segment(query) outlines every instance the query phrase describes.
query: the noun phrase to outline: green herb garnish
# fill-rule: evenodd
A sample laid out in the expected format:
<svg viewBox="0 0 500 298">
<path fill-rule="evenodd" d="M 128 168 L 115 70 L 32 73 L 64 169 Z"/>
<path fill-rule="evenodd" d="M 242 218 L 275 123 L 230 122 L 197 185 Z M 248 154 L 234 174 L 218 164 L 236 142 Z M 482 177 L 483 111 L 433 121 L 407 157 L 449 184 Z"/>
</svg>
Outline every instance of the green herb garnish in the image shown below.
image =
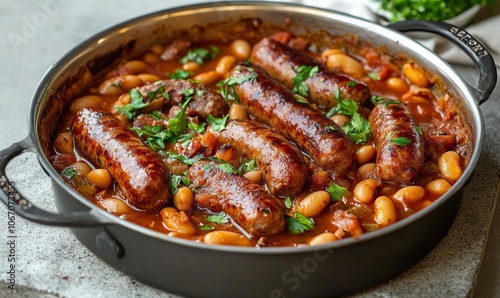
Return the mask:
<svg viewBox="0 0 500 298">
<path fill-rule="evenodd" d="M 217 214 L 211 215 L 207 217 L 206 218 L 207 221 L 212 222 L 218 224 L 224 224 L 229 222 L 229 220 L 226 214 L 227 213 L 222 212 Z"/>
<path fill-rule="evenodd" d="M 239 98 L 235 90 L 235 86 L 243 84 L 245 82 L 254 82 L 257 78 L 257 73 L 253 72 L 253 68 L 247 68 L 251 73 L 247 75 L 243 75 L 239 77 L 230 77 L 220 82 L 216 85 L 219 87 L 221 96 L 227 101 L 230 94 L 238 104 L 239 102 Z M 240 71 L 237 68 L 236 71 Z"/>
<path fill-rule="evenodd" d="M 177 69 L 172 73 L 166 73 L 166 75 L 172 79 L 186 79 L 194 73 L 189 71 L 185 71 L 182 69 Z"/>
<path fill-rule="evenodd" d="M 78 171 L 73 167 L 72 166 L 68 166 L 61 172 L 61 176 L 62 175 L 68 179 L 72 179 L 74 177 L 72 176 L 78 175 Z"/>
<path fill-rule="evenodd" d="M 126 118 L 128 119 L 132 119 L 137 115 L 137 111 L 149 105 L 148 104 L 148 103 L 143 102 L 143 97 L 140 92 L 136 89 L 132 89 L 129 91 L 130 99 L 130 103 L 126 105 L 117 107 L 114 108 L 121 114 L 125 114 Z"/>
<path fill-rule="evenodd" d="M 192 129 L 194 131 L 199 134 L 202 134 L 205 130 L 206 126 L 206 122 L 205 122 L 200 125 L 196 123 L 192 122 L 191 121 L 188 125 L 188 128 Z"/>
<path fill-rule="evenodd" d="M 215 131 L 219 132 L 225 129 L 226 123 L 228 119 L 229 115 L 230 114 L 228 114 L 221 118 L 216 118 L 212 115 L 208 115 L 207 120 L 207 121 Z"/>
<path fill-rule="evenodd" d="M 159 152 L 163 155 L 164 155 L 169 158 L 176 159 L 187 165 L 192 165 L 203 158 L 203 155 L 201 154 L 195 156 L 191 158 L 187 157 L 187 156 L 170 151 L 166 152 L 162 151 Z"/>
<path fill-rule="evenodd" d="M 255 167 L 255 161 L 253 160 L 249 160 L 241 165 L 238 169 L 238 174 L 242 175 L 254 169 Z"/>
<path fill-rule="evenodd" d="M 310 66 L 302 65 L 297 68 L 296 68 L 292 66 L 293 71 L 297 74 L 296 75 L 292 80 L 294 84 L 292 91 L 293 92 L 300 95 L 304 97 L 308 97 L 308 93 L 309 89 L 305 83 L 305 79 L 306 80 L 315 76 L 315 74 L 319 71 L 319 67 L 317 65 L 313 66 Z"/>
<path fill-rule="evenodd" d="M 330 194 L 330 198 L 332 202 L 336 202 L 341 201 L 342 197 L 348 194 L 349 192 L 347 189 L 347 188 L 342 187 L 334 183 L 331 184 L 331 185 L 327 187 L 326 191 Z"/>
<path fill-rule="evenodd" d="M 206 62 L 211 60 L 215 58 L 221 51 L 216 47 L 211 45 L 210 49 L 201 48 L 190 50 L 184 57 L 180 59 L 180 64 L 184 64 L 190 61 L 196 62 L 197 64 L 202 65 Z"/>
<path fill-rule="evenodd" d="M 311 230 L 315 228 L 314 220 L 311 218 L 306 217 L 296 210 L 294 213 L 295 217 L 292 217 L 287 215 L 285 216 L 287 224 L 288 230 L 290 232 L 293 234 L 299 234 L 309 230 Z"/>
<path fill-rule="evenodd" d="M 365 119 L 357 112 L 352 116 L 351 120 L 345 124 L 342 129 L 351 139 L 351 140 L 357 144 L 363 144 L 370 138 L 371 134 L 371 127 L 369 122 Z"/>
<path fill-rule="evenodd" d="M 288 196 L 287 196 L 284 202 L 286 208 L 289 209 L 291 208 L 293 204 L 291 198 Z"/>
<path fill-rule="evenodd" d="M 419 135 L 423 135 L 423 132 L 421 127 L 420 126 L 416 126 L 415 129 Z"/>
<path fill-rule="evenodd" d="M 405 137 L 398 137 L 390 140 L 391 143 L 396 144 L 400 146 L 405 146 L 412 143 L 413 142 L 409 139 Z"/>
</svg>

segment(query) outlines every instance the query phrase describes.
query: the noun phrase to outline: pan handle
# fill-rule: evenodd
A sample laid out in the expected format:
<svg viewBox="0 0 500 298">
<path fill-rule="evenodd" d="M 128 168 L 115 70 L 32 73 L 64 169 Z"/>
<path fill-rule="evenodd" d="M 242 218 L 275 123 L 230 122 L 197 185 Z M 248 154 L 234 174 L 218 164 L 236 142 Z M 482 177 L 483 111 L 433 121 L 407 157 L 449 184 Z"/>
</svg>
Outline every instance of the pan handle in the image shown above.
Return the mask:
<svg viewBox="0 0 500 298">
<path fill-rule="evenodd" d="M 476 99 L 479 105 L 483 104 L 490 96 L 497 82 L 497 74 L 495 62 L 491 55 L 482 44 L 463 29 L 454 25 L 443 22 L 436 22 L 420 20 L 408 20 L 389 24 L 388 27 L 402 32 L 419 31 L 434 33 L 443 37 L 454 43 L 466 53 L 476 65 L 479 71 L 479 83 L 477 89 L 469 85 L 469 89 Z"/>
<path fill-rule="evenodd" d="M 37 207 L 24 197 L 16 190 L 15 183 L 9 180 L 5 174 L 5 170 L 8 163 L 17 156 L 26 152 L 34 151 L 30 137 L 16 143 L 5 149 L 0 151 L 0 199 L 7 207 L 9 214 L 9 218 L 14 217 L 14 212 L 20 216 L 30 221 L 46 225 L 72 227 L 97 226 L 107 224 L 101 219 L 91 210 L 87 212 L 77 212 L 65 214 L 54 213 L 48 212 Z"/>
</svg>

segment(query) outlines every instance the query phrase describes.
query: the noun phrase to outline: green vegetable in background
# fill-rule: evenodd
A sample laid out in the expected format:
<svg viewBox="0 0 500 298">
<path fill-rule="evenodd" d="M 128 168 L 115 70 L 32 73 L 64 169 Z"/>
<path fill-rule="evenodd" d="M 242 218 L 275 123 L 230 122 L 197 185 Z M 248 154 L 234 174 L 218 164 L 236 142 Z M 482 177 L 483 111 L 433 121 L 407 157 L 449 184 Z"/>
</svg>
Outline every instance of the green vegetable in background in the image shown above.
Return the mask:
<svg viewBox="0 0 500 298">
<path fill-rule="evenodd" d="M 391 21 L 398 21 L 408 19 L 418 19 L 436 21 L 451 19 L 471 7 L 478 4 L 484 6 L 492 5 L 495 0 L 452 0 L 448 1 L 434 0 L 380 0 L 381 6 L 382 9 L 391 13 L 392 15 Z"/>
</svg>

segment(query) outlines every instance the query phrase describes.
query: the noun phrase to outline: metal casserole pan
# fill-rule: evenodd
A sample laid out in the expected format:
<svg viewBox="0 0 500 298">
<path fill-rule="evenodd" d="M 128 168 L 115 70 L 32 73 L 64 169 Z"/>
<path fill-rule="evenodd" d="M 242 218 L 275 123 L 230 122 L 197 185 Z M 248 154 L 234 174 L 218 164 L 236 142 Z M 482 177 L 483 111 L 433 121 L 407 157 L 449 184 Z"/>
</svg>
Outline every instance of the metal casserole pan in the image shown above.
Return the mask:
<svg viewBox="0 0 500 298">
<path fill-rule="evenodd" d="M 0 152 L 0 197 L 7 206 L 31 221 L 49 225 L 72 227 L 72 232 L 92 252 L 115 268 L 135 277 L 142 282 L 173 293 L 191 297 L 312 297 L 332 297 L 356 292 L 398 275 L 424 257 L 442 238 L 451 226 L 458 210 L 464 187 L 472 175 L 480 154 L 484 136 L 484 122 L 478 106 L 487 100 L 496 83 L 496 69 L 491 57 L 476 40 L 459 28 L 442 23 L 406 22 L 393 25 L 396 29 L 404 31 L 416 30 L 433 32 L 444 36 L 458 44 L 478 66 L 480 73 L 479 87 L 474 88 L 466 84 L 449 65 L 424 47 L 392 29 L 352 17 L 320 9 L 281 3 L 237 2 L 231 3 L 225 2 L 182 7 L 159 12 L 120 24 L 91 38 L 70 52 L 48 71 L 35 92 L 29 111 L 29 137 Z M 67 101 L 80 92 L 88 81 L 89 75 L 97 75 L 108 67 L 143 51 L 156 42 L 191 34 L 200 38 L 216 37 L 218 30 L 229 30 L 235 20 L 258 19 L 264 23 L 283 27 L 286 19 L 291 25 L 286 28 L 299 34 L 321 30 L 334 36 L 352 34 L 376 47 L 384 47 L 388 53 L 404 53 L 425 69 L 441 78 L 441 87 L 455 99 L 473 143 L 469 163 L 462 176 L 447 194 L 425 209 L 388 227 L 354 238 L 340 240 L 320 247 L 295 247 L 251 248 L 215 246 L 169 237 L 123 220 L 100 209 L 69 187 L 51 165 L 48 158 L 52 127 Z M 51 179 L 59 214 L 53 214 L 37 208 L 21 195 L 9 193 L 10 182 L 5 175 L 6 165 L 16 156 L 27 151 L 35 152 L 42 167 Z M 221 271 L 214 275 L 214 268 Z"/>
</svg>

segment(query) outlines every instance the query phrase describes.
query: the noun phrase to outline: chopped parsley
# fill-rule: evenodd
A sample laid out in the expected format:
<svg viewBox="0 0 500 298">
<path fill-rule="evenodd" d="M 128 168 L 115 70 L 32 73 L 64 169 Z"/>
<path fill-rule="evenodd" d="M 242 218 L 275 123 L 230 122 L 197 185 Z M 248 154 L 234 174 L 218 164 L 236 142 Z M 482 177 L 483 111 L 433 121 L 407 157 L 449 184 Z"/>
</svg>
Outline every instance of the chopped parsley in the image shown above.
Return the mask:
<svg viewBox="0 0 500 298">
<path fill-rule="evenodd" d="M 192 165 L 203 158 L 203 155 L 201 154 L 195 156 L 190 158 L 184 155 L 180 154 L 170 151 L 166 152 L 162 151 L 159 152 L 167 157 L 178 160 L 185 164 L 190 165 Z"/>
<path fill-rule="evenodd" d="M 218 164 L 217 163 L 216 168 L 217 168 L 225 172 L 231 174 L 235 174 L 236 176 L 237 172 L 236 169 L 230 164 L 226 162 Z"/>
<path fill-rule="evenodd" d="M 341 129 L 349 136 L 351 140 L 357 144 L 363 144 L 370 138 L 371 134 L 371 127 L 369 121 L 363 118 L 360 114 L 356 112 L 352 117 L 350 121 L 345 124 Z"/>
<path fill-rule="evenodd" d="M 207 121 L 215 131 L 219 132 L 225 129 L 227 120 L 228 120 L 229 114 L 221 118 L 216 118 L 212 115 L 211 114 L 207 116 Z"/>
<path fill-rule="evenodd" d="M 73 167 L 71 166 L 67 166 L 61 173 L 62 175 L 68 179 L 72 179 L 74 177 L 72 176 L 78 175 L 78 171 Z"/>
<path fill-rule="evenodd" d="M 309 103 L 306 98 L 298 94 L 295 94 L 295 98 L 298 103 L 308 104 Z"/>
<path fill-rule="evenodd" d="M 229 220 L 226 214 L 227 213 L 221 212 L 220 213 L 211 215 L 205 218 L 208 222 L 212 222 L 218 224 L 224 224 L 229 222 Z"/>
<path fill-rule="evenodd" d="M 184 57 L 180 59 L 180 64 L 184 64 L 190 61 L 196 62 L 197 64 L 202 65 L 206 62 L 211 60 L 215 58 L 221 51 L 217 47 L 213 46 L 212 45 L 209 49 L 201 48 L 190 50 Z"/>
<path fill-rule="evenodd" d="M 423 132 L 421 127 L 420 126 L 416 126 L 415 129 L 419 135 L 423 135 Z"/>
<path fill-rule="evenodd" d="M 286 208 L 289 209 L 291 208 L 293 204 L 291 198 L 288 196 L 287 196 L 284 202 Z"/>
<path fill-rule="evenodd" d="M 354 81 L 349 81 L 348 84 L 349 87 L 353 88 L 353 87 L 357 86 L 357 83 Z"/>
<path fill-rule="evenodd" d="M 380 78 L 378 73 L 374 71 L 368 73 L 368 78 L 369 76 L 372 80 L 376 81 L 380 81 Z"/>
<path fill-rule="evenodd" d="M 171 131 L 176 135 L 181 135 L 186 129 L 188 124 L 186 112 L 187 106 L 192 98 L 190 94 L 181 107 L 181 111 L 174 117 L 169 119 L 168 125 Z M 186 89 L 189 90 L 193 90 L 191 89 Z M 194 94 L 194 89 L 193 92 Z"/>
<path fill-rule="evenodd" d="M 200 134 L 204 133 L 206 126 L 206 122 L 205 122 L 200 125 L 196 123 L 192 122 L 191 121 L 188 125 L 188 128 L 191 129 L 197 133 Z"/>
<path fill-rule="evenodd" d="M 389 100 L 385 101 L 378 104 L 382 104 L 384 108 L 387 108 L 388 105 L 393 104 L 398 104 L 402 103 L 398 100 Z"/>
<path fill-rule="evenodd" d="M 129 91 L 130 99 L 130 103 L 126 105 L 117 107 L 114 108 L 121 114 L 125 114 L 126 118 L 128 119 L 132 119 L 137 115 L 137 111 L 149 105 L 148 104 L 148 103 L 143 102 L 143 97 L 140 92 L 136 89 L 132 89 Z"/>
<path fill-rule="evenodd" d="M 386 100 L 385 98 L 378 96 L 374 95 L 370 98 L 370 102 L 371 101 L 373 105 L 376 105 L 380 103 L 381 102 Z"/>
<path fill-rule="evenodd" d="M 326 126 L 327 130 L 328 130 L 333 132 L 338 130 L 334 127 L 330 125 L 328 125 Z"/>
<path fill-rule="evenodd" d="M 160 111 L 154 111 L 148 115 L 151 116 L 153 119 L 158 120 L 163 120 L 163 117 Z"/>
<path fill-rule="evenodd" d="M 332 202 L 336 202 L 341 201 L 342 197 L 348 194 L 349 193 L 347 189 L 347 188 L 342 187 L 334 183 L 331 184 L 331 185 L 327 187 L 326 191 L 330 194 L 330 198 Z"/>
<path fill-rule="evenodd" d="M 111 86 L 113 86 L 119 89 L 122 89 L 120 81 L 116 81 L 112 83 Z"/>
<path fill-rule="evenodd" d="M 210 231 L 215 230 L 215 227 L 208 225 L 202 225 L 198 228 L 202 231 Z"/>
<path fill-rule="evenodd" d="M 288 231 L 292 233 L 293 234 L 299 234 L 309 230 L 311 230 L 315 228 L 315 224 L 313 219 L 311 218 L 306 217 L 296 210 L 294 213 L 295 217 L 292 217 L 287 215 L 285 216 L 288 229 Z"/>
<path fill-rule="evenodd" d="M 296 75 L 292 80 L 294 84 L 292 91 L 293 92 L 300 95 L 304 97 L 308 97 L 308 93 L 309 89 L 305 83 L 306 79 L 314 77 L 319 70 L 319 69 L 318 65 L 312 66 L 311 66 L 302 65 L 297 68 L 296 68 L 292 66 L 293 71 L 297 74 Z"/>
<path fill-rule="evenodd" d="M 243 175 L 243 174 L 253 170 L 255 167 L 255 161 L 253 160 L 251 160 L 244 163 L 239 167 L 237 172 L 241 175 Z"/>
<path fill-rule="evenodd" d="M 409 139 L 405 137 L 398 137 L 390 140 L 391 143 L 401 146 L 405 146 L 412 143 L 413 142 Z"/>
<path fill-rule="evenodd" d="M 334 91 L 334 97 L 337 103 L 337 105 L 333 107 L 327 112 L 326 117 L 330 117 L 336 114 L 339 114 L 348 116 L 352 117 L 358 110 L 358 105 L 356 101 L 349 99 L 342 99 L 339 88 L 335 88 Z"/>
<path fill-rule="evenodd" d="M 172 195 L 175 195 L 178 190 L 179 186 L 179 185 L 181 182 L 182 176 L 180 175 L 172 174 L 170 183 Z"/>
<path fill-rule="evenodd" d="M 172 73 L 166 73 L 166 75 L 172 79 L 185 79 L 189 78 L 189 76 L 193 74 L 193 72 L 182 70 L 184 69 L 177 69 Z"/>
<path fill-rule="evenodd" d="M 169 140 L 172 136 L 172 131 L 169 129 L 159 125 L 154 126 L 146 126 L 141 129 L 134 127 L 130 129 L 135 132 L 140 137 L 146 137 L 146 143 L 153 149 L 157 151 L 165 148 L 165 142 Z"/>
<path fill-rule="evenodd" d="M 227 101 L 230 94 L 238 104 L 239 102 L 239 98 L 235 90 L 235 86 L 243 84 L 245 82 L 254 82 L 257 78 L 257 73 L 252 71 L 254 70 L 251 67 L 246 69 L 251 72 L 250 74 L 237 77 L 229 77 L 225 80 L 221 81 L 217 84 L 220 90 L 221 96 Z M 236 70 L 239 71 L 239 69 Z"/>
</svg>

